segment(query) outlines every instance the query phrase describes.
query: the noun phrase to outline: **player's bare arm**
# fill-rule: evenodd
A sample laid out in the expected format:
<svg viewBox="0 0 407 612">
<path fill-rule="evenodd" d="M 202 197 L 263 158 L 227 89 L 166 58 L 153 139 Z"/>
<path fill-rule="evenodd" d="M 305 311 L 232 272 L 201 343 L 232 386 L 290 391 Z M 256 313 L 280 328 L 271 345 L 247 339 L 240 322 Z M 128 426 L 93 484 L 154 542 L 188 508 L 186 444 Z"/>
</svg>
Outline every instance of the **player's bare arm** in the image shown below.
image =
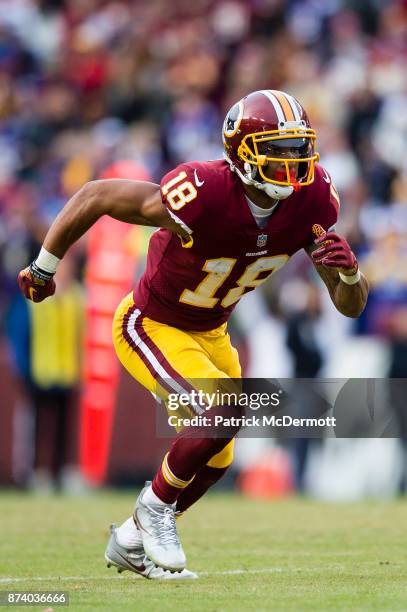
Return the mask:
<svg viewBox="0 0 407 612">
<path fill-rule="evenodd" d="M 363 312 L 367 301 L 369 289 L 367 280 L 359 269 L 357 261 L 346 240 L 334 232 L 330 232 L 317 239 L 307 251 L 319 275 L 324 282 L 329 292 L 331 298 L 337 310 L 347 317 L 356 318 Z"/>
<path fill-rule="evenodd" d="M 132 224 L 161 227 L 166 228 L 177 233 L 182 230 L 170 216 L 162 201 L 158 185 L 149 182 L 120 179 L 110 179 L 93 181 L 84 185 L 67 203 L 56 218 L 46 236 L 43 247 L 59 258 L 63 256 L 71 245 L 75 242 L 103 215 L 108 215 L 118 220 Z"/>
<path fill-rule="evenodd" d="M 69 200 L 53 222 L 45 238 L 42 253 L 45 253 L 45 266 L 38 260 L 19 274 L 19 285 L 26 298 L 39 301 L 55 293 L 55 284 L 53 280 L 53 267 L 65 254 L 70 247 L 100 218 L 105 215 L 127 223 L 165 228 L 184 237 L 188 235 L 171 217 L 163 203 L 158 185 L 149 182 L 120 179 L 95 180 L 87 183 Z"/>
</svg>

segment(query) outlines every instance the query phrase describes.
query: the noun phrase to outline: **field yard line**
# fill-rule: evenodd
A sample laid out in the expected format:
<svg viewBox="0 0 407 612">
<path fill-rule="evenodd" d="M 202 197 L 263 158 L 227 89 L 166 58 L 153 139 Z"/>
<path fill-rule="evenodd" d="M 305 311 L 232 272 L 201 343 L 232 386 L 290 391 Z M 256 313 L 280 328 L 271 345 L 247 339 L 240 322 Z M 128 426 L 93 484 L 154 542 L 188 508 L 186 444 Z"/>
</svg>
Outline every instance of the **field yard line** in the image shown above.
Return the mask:
<svg viewBox="0 0 407 612">
<path fill-rule="evenodd" d="M 283 572 L 283 568 L 260 568 L 258 569 L 248 570 L 244 569 L 240 569 L 228 570 L 217 572 L 200 572 L 199 575 L 202 576 L 223 575 L 224 576 L 228 575 L 251 574 L 258 574 L 279 573 Z"/>
<path fill-rule="evenodd" d="M 74 581 L 105 580 L 110 580 L 115 579 L 120 580 L 124 578 L 116 574 L 108 576 L 54 576 L 42 577 L 38 576 L 30 577 L 8 577 L 0 578 L 0 584 L 14 584 L 24 582 L 47 582 L 56 580 L 59 581 Z M 241 574 L 260 574 L 279 573 L 283 572 L 283 568 L 261 568 L 249 570 L 241 569 L 228 570 L 216 572 L 199 572 L 199 576 L 203 577 L 214 576 L 243 575 Z"/>
</svg>

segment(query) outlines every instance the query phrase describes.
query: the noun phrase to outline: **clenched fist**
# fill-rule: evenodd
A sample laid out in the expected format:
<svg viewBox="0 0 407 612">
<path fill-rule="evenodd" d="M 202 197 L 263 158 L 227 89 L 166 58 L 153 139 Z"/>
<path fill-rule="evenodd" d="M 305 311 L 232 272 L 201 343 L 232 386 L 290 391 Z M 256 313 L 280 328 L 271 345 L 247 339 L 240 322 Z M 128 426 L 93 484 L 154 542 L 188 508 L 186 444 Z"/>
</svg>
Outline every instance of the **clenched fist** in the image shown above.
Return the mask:
<svg viewBox="0 0 407 612">
<path fill-rule="evenodd" d="M 26 298 L 31 300 L 34 302 L 40 302 L 55 293 L 56 286 L 53 278 L 53 274 L 43 271 L 33 262 L 26 268 L 19 273 L 17 280 L 21 291 Z"/>
</svg>

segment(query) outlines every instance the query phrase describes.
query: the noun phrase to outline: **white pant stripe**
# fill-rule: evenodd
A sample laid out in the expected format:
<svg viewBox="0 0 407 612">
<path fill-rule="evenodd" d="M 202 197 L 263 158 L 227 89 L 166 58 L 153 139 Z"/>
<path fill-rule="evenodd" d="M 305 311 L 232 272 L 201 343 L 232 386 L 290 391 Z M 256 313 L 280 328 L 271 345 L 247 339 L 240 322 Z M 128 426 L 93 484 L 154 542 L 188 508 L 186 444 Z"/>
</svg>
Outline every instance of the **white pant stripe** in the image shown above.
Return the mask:
<svg viewBox="0 0 407 612">
<path fill-rule="evenodd" d="M 169 386 L 173 388 L 176 393 L 189 395 L 189 391 L 185 389 L 175 380 L 171 376 L 159 362 L 150 349 L 140 337 L 135 328 L 135 322 L 141 313 L 139 309 L 136 309 L 129 318 L 127 326 L 127 331 L 134 343 L 147 359 L 159 376 L 161 378 L 165 380 Z M 191 399 L 191 404 L 197 414 L 201 414 L 204 412 L 204 408 Z"/>
</svg>

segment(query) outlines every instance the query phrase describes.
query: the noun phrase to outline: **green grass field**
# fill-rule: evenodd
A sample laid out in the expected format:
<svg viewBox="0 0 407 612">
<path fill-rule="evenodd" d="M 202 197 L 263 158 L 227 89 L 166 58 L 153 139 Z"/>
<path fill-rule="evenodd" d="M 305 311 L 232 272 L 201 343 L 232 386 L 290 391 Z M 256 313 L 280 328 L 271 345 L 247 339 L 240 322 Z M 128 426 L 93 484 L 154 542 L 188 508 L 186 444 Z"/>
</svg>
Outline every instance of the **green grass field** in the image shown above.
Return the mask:
<svg viewBox="0 0 407 612">
<path fill-rule="evenodd" d="M 392 610 L 407 610 L 406 551 L 407 501 L 331 505 L 298 499 L 266 502 L 249 500 L 236 495 L 212 495 L 203 500 L 180 521 L 179 529 L 188 559 L 188 566 L 202 575 L 198 581 L 174 582 L 157 582 L 140 579 L 127 572 L 119 575 L 114 568 L 107 569 L 103 557 L 110 522 L 120 522 L 130 514 L 134 496 L 112 492 L 104 492 L 81 498 L 58 497 L 40 498 L 22 494 L 4 493 L 0 495 L 1 520 L 0 590 L 69 590 L 71 610 L 143 610 L 147 611 L 188 610 L 211 612 L 250 610 Z"/>
</svg>

